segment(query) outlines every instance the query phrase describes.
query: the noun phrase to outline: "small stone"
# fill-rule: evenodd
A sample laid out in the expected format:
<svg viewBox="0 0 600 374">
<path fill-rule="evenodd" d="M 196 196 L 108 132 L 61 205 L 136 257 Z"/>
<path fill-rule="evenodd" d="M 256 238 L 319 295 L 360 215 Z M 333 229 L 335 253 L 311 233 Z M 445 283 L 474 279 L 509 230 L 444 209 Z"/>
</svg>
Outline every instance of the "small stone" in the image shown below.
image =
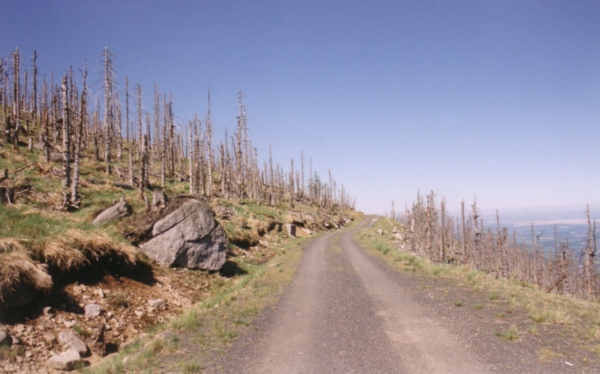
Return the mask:
<svg viewBox="0 0 600 374">
<path fill-rule="evenodd" d="M 51 306 L 47 306 L 42 309 L 43 313 L 43 314 L 47 315 L 56 313 L 55 312 L 55 311 Z"/>
<path fill-rule="evenodd" d="M 53 345 L 56 343 L 56 336 L 55 334 L 51 332 L 48 332 L 42 335 L 43 338 L 46 343 L 52 346 Z"/>
<path fill-rule="evenodd" d="M 86 304 L 84 308 L 84 314 L 87 319 L 100 316 L 102 309 L 101 305 L 97 304 Z"/>
<path fill-rule="evenodd" d="M 58 355 L 54 355 L 48 360 L 47 365 L 55 369 L 68 371 L 73 370 L 75 366 L 81 359 L 80 355 L 75 349 L 70 349 Z"/>
<path fill-rule="evenodd" d="M 38 324 L 40 325 L 35 326 L 35 329 L 38 331 L 42 332 L 46 330 L 46 327 L 42 324 Z"/>
<path fill-rule="evenodd" d="M 0 347 L 3 346 L 11 346 L 13 342 L 13 340 L 6 330 L 0 330 Z"/>
<path fill-rule="evenodd" d="M 151 308 L 156 309 L 166 306 L 166 300 L 161 298 L 157 299 L 153 299 L 148 301 L 148 304 Z"/>
<path fill-rule="evenodd" d="M 88 354 L 89 350 L 86 344 L 71 330 L 67 330 L 65 331 L 61 331 L 58 335 L 58 341 L 66 347 L 70 349 L 75 349 L 82 357 Z"/>
<path fill-rule="evenodd" d="M 11 337 L 12 339 L 12 344 L 15 345 L 23 345 L 22 339 L 17 336 L 13 336 Z"/>
<path fill-rule="evenodd" d="M 65 321 L 64 323 L 65 327 L 70 328 L 74 326 L 77 322 L 73 320 L 71 321 Z"/>
</svg>

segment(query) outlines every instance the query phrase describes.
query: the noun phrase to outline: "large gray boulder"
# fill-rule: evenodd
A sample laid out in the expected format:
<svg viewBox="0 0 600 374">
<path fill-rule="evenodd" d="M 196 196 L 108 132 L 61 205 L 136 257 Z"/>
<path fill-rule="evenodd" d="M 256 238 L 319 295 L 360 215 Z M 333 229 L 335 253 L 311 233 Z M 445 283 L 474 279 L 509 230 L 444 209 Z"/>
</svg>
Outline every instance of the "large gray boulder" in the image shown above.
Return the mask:
<svg viewBox="0 0 600 374">
<path fill-rule="evenodd" d="M 182 267 L 206 270 L 219 270 L 223 265 L 226 259 L 227 238 L 224 230 L 215 219 L 213 212 L 207 204 L 191 198 L 174 211 L 155 223 L 152 230 L 152 239 L 139 247 L 148 256 L 163 265 L 171 267 Z"/>
</svg>

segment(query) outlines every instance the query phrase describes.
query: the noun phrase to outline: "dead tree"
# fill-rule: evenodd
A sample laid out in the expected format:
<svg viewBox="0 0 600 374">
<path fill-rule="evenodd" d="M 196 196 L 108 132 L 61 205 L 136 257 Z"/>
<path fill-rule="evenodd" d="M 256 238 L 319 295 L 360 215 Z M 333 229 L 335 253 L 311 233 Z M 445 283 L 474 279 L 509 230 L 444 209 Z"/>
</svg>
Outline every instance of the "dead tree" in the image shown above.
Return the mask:
<svg viewBox="0 0 600 374">
<path fill-rule="evenodd" d="M 160 159 L 160 152 L 161 148 L 160 143 L 161 134 L 160 127 L 160 101 L 159 88 L 158 84 L 155 84 L 154 89 L 154 130 L 152 133 L 153 142 L 150 143 L 153 159 Z M 148 136 L 151 132 L 147 131 Z"/>
<path fill-rule="evenodd" d="M 161 169 L 160 173 L 161 187 L 164 189 L 166 182 L 167 156 L 168 143 L 167 134 L 167 110 L 166 96 L 164 96 L 164 120 L 162 130 L 162 141 L 159 140 L 158 150 L 157 151 L 160 155 Z"/>
<path fill-rule="evenodd" d="M 137 88 L 137 112 L 138 120 L 137 124 L 138 140 L 138 157 L 140 156 L 143 151 L 143 134 L 142 130 L 143 124 L 143 120 L 142 115 L 143 117 L 142 108 L 142 94 L 141 87 L 138 83 Z"/>
<path fill-rule="evenodd" d="M 3 79 L 4 83 L 2 93 L 3 110 L 4 120 L 4 138 L 5 144 L 11 144 L 12 140 L 11 139 L 11 117 L 8 112 L 8 106 L 7 101 L 8 95 L 6 89 L 6 79 Z"/>
<path fill-rule="evenodd" d="M 194 180 L 195 175 L 194 170 L 195 155 L 194 148 L 194 124 L 191 120 L 189 123 L 188 153 L 189 167 L 189 193 L 194 195 L 194 189 L 195 185 Z"/>
<path fill-rule="evenodd" d="M 500 262 L 499 275 L 503 278 L 507 278 L 509 275 L 508 252 L 507 249 L 507 232 L 506 228 L 501 229 L 500 224 L 499 213 L 496 209 L 497 233 L 497 244 L 498 252 L 500 256 Z"/>
<path fill-rule="evenodd" d="M 133 157 L 132 148 L 130 147 L 128 148 L 129 152 L 129 185 L 132 189 L 134 186 L 134 180 L 133 161 Z"/>
<path fill-rule="evenodd" d="M 47 164 L 50 160 L 49 128 L 50 126 L 50 109 L 48 105 L 47 94 L 47 86 L 45 78 L 42 90 L 42 98 L 43 96 L 42 105 L 42 114 L 43 128 L 43 141 L 44 159 Z"/>
<path fill-rule="evenodd" d="M 209 199 L 211 195 L 212 182 L 213 184 L 212 175 L 213 160 L 212 145 L 212 130 L 211 111 L 210 92 L 209 88 L 208 95 L 208 106 L 206 119 L 205 124 L 206 147 L 207 153 L 207 167 L 208 179 L 206 195 Z"/>
<path fill-rule="evenodd" d="M 80 175 L 80 166 L 81 150 L 84 132 L 84 130 L 87 126 L 86 119 L 87 121 L 87 86 L 86 82 L 87 78 L 87 69 L 84 69 L 83 78 L 83 90 L 81 96 L 80 114 L 75 133 L 75 140 L 76 138 L 74 155 L 73 176 L 71 191 L 71 204 L 76 207 L 80 207 L 81 202 L 78 190 Z"/>
<path fill-rule="evenodd" d="M 113 133 L 113 107 L 112 103 L 113 99 L 113 81 L 112 56 L 107 47 L 106 49 L 105 47 L 103 56 L 104 58 L 104 111 L 105 111 L 104 120 L 105 150 L 104 156 L 106 167 L 106 174 L 110 176 L 112 167 L 111 158 L 111 153 Z"/>
<path fill-rule="evenodd" d="M 117 149 L 117 158 L 119 161 L 122 160 L 123 147 L 122 126 L 122 112 L 118 92 L 115 92 L 114 97 L 115 98 L 114 103 L 115 110 L 116 114 L 115 119 L 117 129 L 116 133 Z"/>
<path fill-rule="evenodd" d="M 129 142 L 131 141 L 130 136 L 130 128 L 129 107 L 129 86 L 128 77 L 126 77 L 125 80 L 125 118 L 126 124 L 125 122 L 126 128 L 126 141 Z"/>
<path fill-rule="evenodd" d="M 142 141 L 141 167 L 140 174 L 140 178 L 139 195 L 141 200 L 146 201 L 147 199 L 144 193 L 145 188 L 147 181 L 148 155 L 148 138 L 147 134 L 144 134 Z"/>
<path fill-rule="evenodd" d="M 13 81 L 14 96 L 13 101 L 13 113 L 15 120 L 15 125 L 14 132 L 12 138 L 15 151 L 18 150 L 18 145 L 19 133 L 21 128 L 20 117 L 20 109 L 21 111 L 20 102 L 20 56 L 18 47 L 13 54 L 13 72 L 14 76 Z"/>
<path fill-rule="evenodd" d="M 32 114 L 34 123 L 34 127 L 37 127 L 38 119 L 37 95 L 38 85 L 38 81 L 37 58 L 37 53 L 34 49 L 32 60 L 33 66 L 33 79 L 32 108 Z"/>
<path fill-rule="evenodd" d="M 65 75 L 62 80 L 62 103 L 63 111 L 62 126 L 63 148 L 63 170 L 65 175 L 63 181 L 63 187 L 68 189 L 71 185 L 70 161 L 70 115 L 68 95 L 68 87 L 67 76 Z"/>
<path fill-rule="evenodd" d="M 595 277 L 594 258 L 596 254 L 595 231 L 595 219 L 594 222 L 594 227 L 592 227 L 590 216 L 589 205 L 587 205 L 586 213 L 587 217 L 588 228 L 587 239 L 587 244 L 583 256 L 584 256 L 583 271 L 584 271 L 585 297 L 588 299 L 592 299 L 595 294 Z"/>
</svg>

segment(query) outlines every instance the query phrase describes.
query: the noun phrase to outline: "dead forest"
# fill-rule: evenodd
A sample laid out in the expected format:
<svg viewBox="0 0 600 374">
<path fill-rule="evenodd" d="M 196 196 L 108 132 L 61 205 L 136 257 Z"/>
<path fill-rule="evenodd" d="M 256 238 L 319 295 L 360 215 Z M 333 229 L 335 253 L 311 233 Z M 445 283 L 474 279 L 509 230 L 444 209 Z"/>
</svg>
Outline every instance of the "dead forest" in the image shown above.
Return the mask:
<svg viewBox="0 0 600 374">
<path fill-rule="evenodd" d="M 239 110 L 231 134 L 225 129 L 222 140 L 215 140 L 215 126 L 211 118 L 210 91 L 206 95 L 206 111 L 204 116 L 196 116 L 185 123 L 177 123 L 173 111 L 173 95 L 161 92 L 158 83 L 151 87 L 142 87 L 138 84 L 130 84 L 127 77 L 122 83 L 115 80 L 114 55 L 106 48 L 99 59 L 102 66 L 102 92 L 90 92 L 87 63 L 80 69 L 69 68 L 61 77 L 55 77 L 54 72 L 42 75 L 38 72 L 36 51 L 26 61 L 18 49 L 0 61 L 0 101 L 4 134 L 0 140 L 0 146 L 22 152 L 36 148 L 43 150 L 45 161 L 62 162 L 62 200 L 59 208 L 67 211 L 79 209 L 85 203 L 79 193 L 81 159 L 88 157 L 103 163 L 106 174 L 118 177 L 122 182 L 121 187 L 140 191 L 138 196 L 148 204 L 147 190 L 164 188 L 166 184 L 186 182 L 189 187 L 189 193 L 207 198 L 220 197 L 251 201 L 260 204 L 293 206 L 296 201 L 302 201 L 328 208 L 354 208 L 354 201 L 344 187 L 333 180 L 331 170 L 324 179 L 312 168 L 312 159 L 307 163 L 302 152 L 299 163 L 291 159 L 288 171 L 274 161 L 270 151 L 268 161 L 260 162 L 257 150 L 249 139 L 246 111 L 242 92 L 237 97 Z M 152 108 L 146 109 L 142 103 L 144 95 L 153 95 Z M 10 203 L 11 193 L 7 191 L 2 198 Z M 10 170 L 4 170 L 4 179 L 8 177 Z M 130 165 L 124 170 L 123 164 Z"/>
<path fill-rule="evenodd" d="M 394 219 L 404 224 L 407 229 L 407 234 L 402 243 L 403 248 L 437 263 L 462 264 L 487 273 L 499 278 L 511 279 L 536 285 L 547 292 L 569 295 L 590 300 L 597 298 L 600 293 L 598 276 L 594 262 L 597 253 L 596 232 L 596 223 L 590 219 L 589 207 L 587 211 L 587 243 L 581 253 L 575 252 L 570 246 L 567 240 L 561 241 L 555 240 L 554 248 L 543 248 L 535 234 L 533 224 L 531 230 L 531 243 L 525 243 L 517 239 L 516 232 L 510 233 L 507 228 L 501 227 L 498 211 L 496 214 L 496 222 L 485 222 L 478 211 L 476 202 L 467 208 L 463 200 L 461 207 L 461 216 L 457 218 L 449 216 L 444 199 L 438 205 L 435 200 L 435 196 L 432 192 L 424 197 L 418 192 L 416 201 L 404 213 L 395 213 L 393 206 L 391 214 Z"/>
</svg>

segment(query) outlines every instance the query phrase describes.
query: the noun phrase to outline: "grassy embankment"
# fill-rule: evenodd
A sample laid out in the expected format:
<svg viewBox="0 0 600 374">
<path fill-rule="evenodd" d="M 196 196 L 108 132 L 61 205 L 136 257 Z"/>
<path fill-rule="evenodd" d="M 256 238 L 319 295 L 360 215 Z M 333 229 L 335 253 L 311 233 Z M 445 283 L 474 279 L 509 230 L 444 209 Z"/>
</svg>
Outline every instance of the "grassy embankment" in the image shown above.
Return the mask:
<svg viewBox="0 0 600 374">
<path fill-rule="evenodd" d="M 521 311 L 526 314 L 528 321 L 528 328 L 519 330 L 513 325 L 506 329 L 496 331 L 497 336 L 506 341 L 518 340 L 526 334 L 544 334 L 544 327 L 549 327 L 566 341 L 587 352 L 589 356 L 600 357 L 600 306 L 597 301 L 587 301 L 545 292 L 535 285 L 521 281 L 498 279 L 464 265 L 436 264 L 400 249 L 392 233 L 395 226 L 402 235 L 407 236 L 402 226 L 386 218 L 380 218 L 373 227 L 359 232 L 356 237 L 363 247 L 374 256 L 382 259 L 395 269 L 435 280 L 446 280 L 458 287 L 476 291 L 488 296 L 472 304 L 465 300 L 452 300 L 455 307 L 470 307 L 476 310 L 481 310 L 494 305 L 500 306 L 503 311 L 497 314 L 496 318 L 501 319 L 508 313 Z M 559 354 L 561 353 L 544 350 L 539 356 Z M 383 235 L 377 232 L 382 229 Z"/>
<path fill-rule="evenodd" d="M 32 287 L 43 297 L 51 297 L 56 290 L 92 272 L 100 278 L 105 271 L 118 271 L 125 276 L 139 267 L 149 268 L 154 275 L 167 276 L 173 270 L 157 267 L 127 241 L 124 235 L 128 225 L 144 215 L 145 205 L 138 197 L 138 191 L 123 187 L 123 180 L 114 175 L 106 176 L 102 162 L 94 161 L 91 155 L 82 159 L 80 193 L 83 202 L 80 209 L 69 212 L 55 209 L 62 202 L 64 190 L 61 186 L 61 161 L 44 162 L 42 151 L 38 149 L 28 152 L 22 148 L 17 152 L 6 146 L 0 149 L 0 170 L 7 169 L 10 177 L 2 184 L 14 187 L 16 192 L 15 201 L 0 207 L 0 302 L 22 283 Z M 190 282 L 198 281 L 207 282 L 202 291 L 211 297 L 203 299 L 189 311 L 173 320 L 150 328 L 147 335 L 127 347 L 118 357 L 109 359 L 93 371 L 106 372 L 142 371 L 158 363 L 169 364 L 175 370 L 192 371 L 203 366 L 203 356 L 195 352 L 190 356 L 172 361 L 161 359 L 178 353 L 179 332 L 187 332 L 186 338 L 205 350 L 222 349 L 238 330 L 249 325 L 259 310 L 276 298 L 285 284 L 290 280 L 301 254 L 302 239 L 289 239 L 284 231 L 273 230 L 273 223 L 291 222 L 287 206 L 268 207 L 245 201 L 231 200 L 215 197 L 208 202 L 213 208 L 218 205 L 235 210 L 235 216 L 221 221 L 231 242 L 228 252 L 229 261 L 221 273 L 190 272 Z M 111 205 L 123 195 L 132 206 L 133 216 L 122 221 L 93 226 L 90 222 L 99 211 Z M 170 181 L 164 190 L 168 196 L 185 194 L 189 188 L 187 183 Z M 315 217 L 320 217 L 317 206 L 297 204 L 293 210 L 312 213 Z M 347 212 L 326 212 L 327 217 L 335 220 Z M 126 159 L 115 163 L 116 168 L 126 171 L 128 167 Z M 254 248 L 260 241 L 266 242 L 266 247 Z M 202 277 L 194 277 L 191 273 L 202 273 Z M 123 363 L 123 356 L 132 357 Z M 119 295 L 127 295 L 127 290 L 123 290 Z"/>
</svg>

